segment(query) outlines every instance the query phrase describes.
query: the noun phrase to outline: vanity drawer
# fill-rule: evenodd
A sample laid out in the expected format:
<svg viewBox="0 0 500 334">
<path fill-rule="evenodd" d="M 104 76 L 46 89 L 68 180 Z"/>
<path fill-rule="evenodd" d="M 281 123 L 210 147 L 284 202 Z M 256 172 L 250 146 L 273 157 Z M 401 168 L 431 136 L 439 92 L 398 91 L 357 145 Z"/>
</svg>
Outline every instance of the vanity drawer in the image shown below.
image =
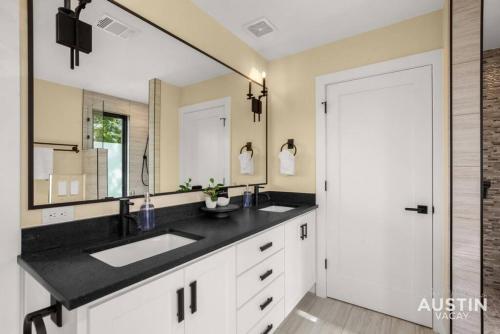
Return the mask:
<svg viewBox="0 0 500 334">
<path fill-rule="evenodd" d="M 247 333 L 249 334 L 271 334 L 275 332 L 278 327 L 284 319 L 284 300 L 281 300 L 261 321 Z"/>
<path fill-rule="evenodd" d="M 284 247 L 284 225 L 279 226 L 252 238 L 237 245 L 236 253 L 237 255 L 237 273 L 238 275 L 273 254 L 280 250 Z"/>
<path fill-rule="evenodd" d="M 253 267 L 239 276 L 237 280 L 237 305 L 239 307 L 265 287 L 270 284 L 273 280 L 284 272 L 284 250 L 282 250 L 267 259 Z"/>
<path fill-rule="evenodd" d="M 261 292 L 250 300 L 239 309 L 237 317 L 238 321 L 237 325 L 239 334 L 243 334 L 248 332 L 252 328 L 265 316 L 281 301 L 283 300 L 284 292 L 284 277 L 283 274 L 279 277 Z"/>
</svg>

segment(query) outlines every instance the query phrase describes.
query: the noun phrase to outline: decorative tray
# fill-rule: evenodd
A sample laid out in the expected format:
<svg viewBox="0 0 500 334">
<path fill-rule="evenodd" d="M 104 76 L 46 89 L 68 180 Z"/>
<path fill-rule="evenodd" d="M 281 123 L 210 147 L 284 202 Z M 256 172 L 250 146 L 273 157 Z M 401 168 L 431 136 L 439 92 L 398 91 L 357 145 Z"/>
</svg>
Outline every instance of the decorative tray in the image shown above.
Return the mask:
<svg viewBox="0 0 500 334">
<path fill-rule="evenodd" d="M 239 209 L 241 207 L 238 205 L 234 204 L 230 204 L 226 206 L 213 208 L 213 209 L 205 207 L 201 207 L 201 210 L 212 216 L 216 218 L 227 218 L 231 212 L 233 212 Z"/>
</svg>

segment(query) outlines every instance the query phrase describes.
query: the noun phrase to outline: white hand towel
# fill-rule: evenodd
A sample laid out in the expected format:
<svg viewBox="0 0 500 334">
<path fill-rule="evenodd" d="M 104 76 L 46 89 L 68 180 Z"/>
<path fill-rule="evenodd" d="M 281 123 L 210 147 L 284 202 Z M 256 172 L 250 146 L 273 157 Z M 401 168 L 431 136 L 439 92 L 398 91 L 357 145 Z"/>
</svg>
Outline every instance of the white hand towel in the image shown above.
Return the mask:
<svg viewBox="0 0 500 334">
<path fill-rule="evenodd" d="M 49 180 L 49 175 L 53 174 L 53 159 L 54 149 L 50 148 L 35 147 L 33 154 L 33 171 L 35 180 Z"/>
<path fill-rule="evenodd" d="M 282 175 L 286 175 L 290 176 L 295 174 L 295 156 L 288 150 L 284 150 L 279 153 L 280 165 L 280 172 Z"/>
<path fill-rule="evenodd" d="M 239 156 L 240 166 L 240 173 L 243 175 L 253 175 L 254 173 L 254 162 L 250 152 L 244 151 L 246 152 L 242 152 Z"/>
</svg>

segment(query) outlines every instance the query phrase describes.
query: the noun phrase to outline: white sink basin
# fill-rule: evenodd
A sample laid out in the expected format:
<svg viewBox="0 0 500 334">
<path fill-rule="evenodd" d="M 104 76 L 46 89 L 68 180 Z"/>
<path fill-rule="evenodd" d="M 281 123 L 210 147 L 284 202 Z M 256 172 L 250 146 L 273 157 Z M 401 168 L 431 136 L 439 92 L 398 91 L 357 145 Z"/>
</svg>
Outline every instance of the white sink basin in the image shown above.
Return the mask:
<svg viewBox="0 0 500 334">
<path fill-rule="evenodd" d="M 147 239 L 108 249 L 90 254 L 93 257 L 113 267 L 121 267 L 150 257 L 161 254 L 180 247 L 198 241 L 196 240 L 172 234 L 165 234 L 163 235 Z"/>
<path fill-rule="evenodd" d="M 259 209 L 261 211 L 276 212 L 281 213 L 289 211 L 294 209 L 293 207 L 281 206 L 280 206 L 273 205 L 265 208 Z"/>
</svg>

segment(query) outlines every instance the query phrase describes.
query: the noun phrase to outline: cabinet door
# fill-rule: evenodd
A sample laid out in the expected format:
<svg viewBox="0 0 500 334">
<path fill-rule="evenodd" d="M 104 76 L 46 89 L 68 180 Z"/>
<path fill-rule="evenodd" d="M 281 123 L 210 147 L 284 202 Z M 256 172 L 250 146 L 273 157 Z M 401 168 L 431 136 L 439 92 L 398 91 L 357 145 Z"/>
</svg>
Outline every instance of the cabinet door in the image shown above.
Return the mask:
<svg viewBox="0 0 500 334">
<path fill-rule="evenodd" d="M 303 216 L 295 218 L 285 223 L 285 316 L 289 314 L 301 299 L 315 283 L 315 211 Z"/>
<path fill-rule="evenodd" d="M 145 333 L 152 334 L 163 334 L 167 333 L 176 334 L 180 334 L 184 333 L 184 325 L 185 321 L 178 319 L 178 306 L 177 291 L 183 288 L 184 284 L 184 271 L 180 270 L 127 292 L 119 296 L 104 302 L 98 305 L 90 307 L 88 312 L 88 333 L 93 334 L 108 334 L 112 333 L 129 334 Z"/>
<path fill-rule="evenodd" d="M 185 334 L 211 333 L 224 334 L 234 334 L 236 331 L 236 279 L 235 248 L 233 247 L 211 256 L 190 266 L 185 269 L 186 311 L 186 317 Z"/>
</svg>

